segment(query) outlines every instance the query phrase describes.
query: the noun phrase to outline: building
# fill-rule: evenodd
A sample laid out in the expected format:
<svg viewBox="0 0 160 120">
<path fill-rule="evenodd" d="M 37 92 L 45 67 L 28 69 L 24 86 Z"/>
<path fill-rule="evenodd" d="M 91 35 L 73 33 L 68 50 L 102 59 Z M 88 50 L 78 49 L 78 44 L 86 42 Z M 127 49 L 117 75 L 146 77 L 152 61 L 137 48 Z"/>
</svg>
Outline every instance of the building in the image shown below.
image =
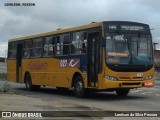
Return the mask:
<svg viewBox="0 0 160 120">
<path fill-rule="evenodd" d="M 0 57 L 0 62 L 5 62 L 5 58 L 4 57 Z"/>
</svg>

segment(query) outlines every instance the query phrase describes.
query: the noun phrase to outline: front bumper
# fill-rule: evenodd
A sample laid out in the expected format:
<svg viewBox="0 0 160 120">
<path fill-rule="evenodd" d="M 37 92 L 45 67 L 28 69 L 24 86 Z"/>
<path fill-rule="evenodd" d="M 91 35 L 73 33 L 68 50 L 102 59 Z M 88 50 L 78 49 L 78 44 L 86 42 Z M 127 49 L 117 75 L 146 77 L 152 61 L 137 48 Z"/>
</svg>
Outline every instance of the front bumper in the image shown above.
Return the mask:
<svg viewBox="0 0 160 120">
<path fill-rule="evenodd" d="M 118 88 L 127 88 L 131 89 L 145 87 L 153 87 L 155 83 L 154 79 L 139 81 L 117 81 L 119 80 L 115 81 L 107 80 L 105 77 L 103 80 L 103 88 L 101 89 L 105 89 Z"/>
</svg>

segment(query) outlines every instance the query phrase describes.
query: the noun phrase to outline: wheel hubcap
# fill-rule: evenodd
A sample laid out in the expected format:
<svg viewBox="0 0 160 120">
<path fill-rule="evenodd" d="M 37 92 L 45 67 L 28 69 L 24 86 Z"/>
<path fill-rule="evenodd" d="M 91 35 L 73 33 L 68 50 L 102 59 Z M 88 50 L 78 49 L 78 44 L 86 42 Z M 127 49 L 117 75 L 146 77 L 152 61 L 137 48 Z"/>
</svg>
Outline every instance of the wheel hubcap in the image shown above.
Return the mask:
<svg viewBox="0 0 160 120">
<path fill-rule="evenodd" d="M 27 79 L 26 84 L 26 88 L 29 88 L 29 83 Z"/>
<path fill-rule="evenodd" d="M 82 82 L 78 82 L 76 88 L 76 89 L 78 93 L 82 92 L 83 87 Z"/>
</svg>

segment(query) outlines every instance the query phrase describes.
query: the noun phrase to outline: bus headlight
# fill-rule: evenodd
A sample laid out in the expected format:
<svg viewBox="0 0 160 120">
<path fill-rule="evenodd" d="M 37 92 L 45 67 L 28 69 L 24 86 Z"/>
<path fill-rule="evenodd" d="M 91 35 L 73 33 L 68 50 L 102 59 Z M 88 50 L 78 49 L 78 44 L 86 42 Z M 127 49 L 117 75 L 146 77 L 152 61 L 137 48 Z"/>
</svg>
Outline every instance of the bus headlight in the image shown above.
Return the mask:
<svg viewBox="0 0 160 120">
<path fill-rule="evenodd" d="M 114 81 L 118 79 L 117 78 L 112 76 L 105 76 L 106 79 Z"/>
<path fill-rule="evenodd" d="M 146 80 L 152 79 L 153 75 L 152 75 L 145 77 L 145 81 Z"/>
</svg>

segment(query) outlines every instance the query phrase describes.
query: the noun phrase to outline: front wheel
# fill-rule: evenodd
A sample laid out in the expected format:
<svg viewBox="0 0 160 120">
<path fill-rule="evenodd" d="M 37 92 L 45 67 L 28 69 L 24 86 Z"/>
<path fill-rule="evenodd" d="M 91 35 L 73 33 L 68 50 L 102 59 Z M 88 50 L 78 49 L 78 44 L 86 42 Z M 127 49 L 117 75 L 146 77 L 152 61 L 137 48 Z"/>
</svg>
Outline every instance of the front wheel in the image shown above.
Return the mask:
<svg viewBox="0 0 160 120">
<path fill-rule="evenodd" d="M 116 91 L 117 95 L 124 96 L 125 96 L 129 93 L 130 89 L 117 89 Z"/>
<path fill-rule="evenodd" d="M 81 98 L 85 97 L 86 93 L 85 91 L 84 84 L 83 80 L 81 76 L 76 76 L 74 84 L 74 93 L 76 97 Z"/>
<path fill-rule="evenodd" d="M 30 91 L 35 90 L 39 90 L 40 89 L 40 85 L 32 85 L 32 80 L 30 74 L 27 74 L 25 77 L 25 83 L 26 89 Z"/>
</svg>

